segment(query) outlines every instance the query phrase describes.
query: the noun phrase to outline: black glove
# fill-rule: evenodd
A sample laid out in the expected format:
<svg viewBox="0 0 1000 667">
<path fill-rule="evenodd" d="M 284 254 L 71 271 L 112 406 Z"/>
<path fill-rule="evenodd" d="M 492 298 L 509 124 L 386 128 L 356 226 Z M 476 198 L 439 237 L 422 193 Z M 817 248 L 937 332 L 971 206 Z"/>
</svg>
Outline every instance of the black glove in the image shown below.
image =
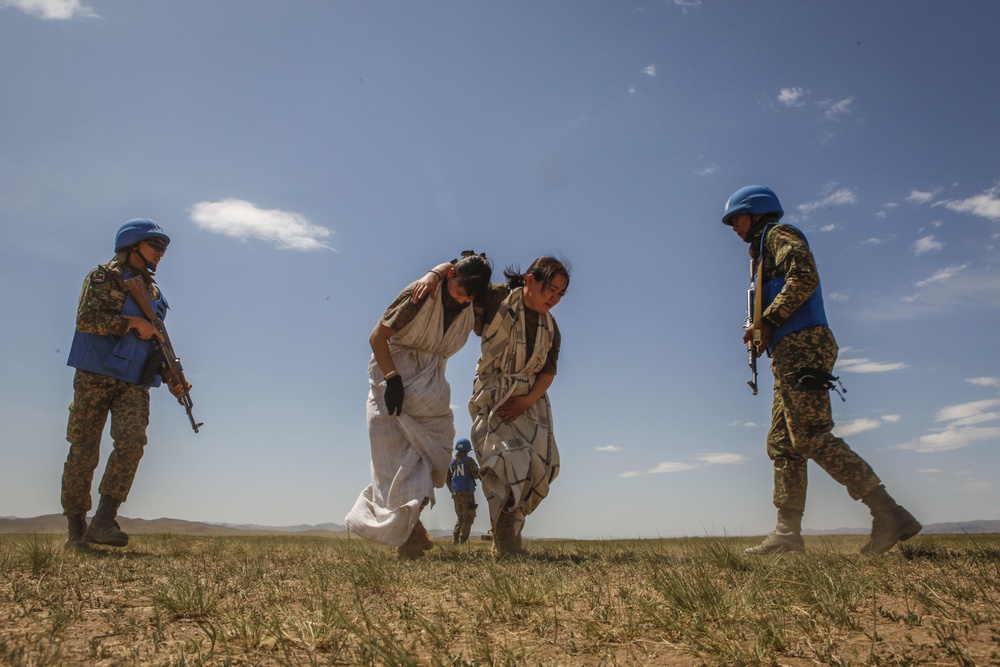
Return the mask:
<svg viewBox="0 0 1000 667">
<path fill-rule="evenodd" d="M 389 415 L 401 415 L 404 395 L 403 381 L 400 375 L 397 374 L 386 381 L 386 387 L 384 399 Z"/>
</svg>

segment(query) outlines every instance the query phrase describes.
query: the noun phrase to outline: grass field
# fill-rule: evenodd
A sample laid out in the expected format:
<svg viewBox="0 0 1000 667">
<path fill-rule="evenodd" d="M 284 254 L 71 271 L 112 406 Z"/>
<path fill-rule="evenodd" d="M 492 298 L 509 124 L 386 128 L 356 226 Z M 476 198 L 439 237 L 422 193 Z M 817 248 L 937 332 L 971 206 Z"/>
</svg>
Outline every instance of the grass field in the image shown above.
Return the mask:
<svg viewBox="0 0 1000 667">
<path fill-rule="evenodd" d="M 63 552 L 60 535 L 0 535 L 0 664 L 13 667 L 51 665 L 455 665 L 1000 665 L 1000 535 L 918 536 L 881 559 L 856 555 L 864 536 L 808 537 L 806 555 L 749 558 L 741 550 L 757 540 L 722 537 L 659 540 L 526 542 L 531 556 L 495 562 L 486 542 L 441 543 L 419 562 L 399 562 L 391 549 L 363 541 L 299 537 L 203 537 L 135 534 L 127 549 L 94 548 L 86 552 Z"/>
</svg>

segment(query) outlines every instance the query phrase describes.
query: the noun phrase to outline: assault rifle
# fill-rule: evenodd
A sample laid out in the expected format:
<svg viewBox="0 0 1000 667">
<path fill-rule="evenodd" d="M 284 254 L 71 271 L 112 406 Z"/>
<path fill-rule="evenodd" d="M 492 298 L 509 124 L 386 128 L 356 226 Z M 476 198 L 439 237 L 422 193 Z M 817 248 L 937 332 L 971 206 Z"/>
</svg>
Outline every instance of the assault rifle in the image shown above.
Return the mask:
<svg viewBox="0 0 1000 667">
<path fill-rule="evenodd" d="M 203 423 L 196 422 L 192 412 L 193 402 L 187 389 L 187 383 L 180 360 L 175 353 L 163 322 L 154 311 L 143 281 L 139 275 L 123 282 L 145 317 L 157 330 L 162 338 L 153 337 L 155 354 L 146 368 L 146 376 L 142 380 L 148 383 L 158 372 L 169 384 L 182 387 L 185 391 L 177 400 L 185 409 L 193 429 L 197 434 Z"/>
<path fill-rule="evenodd" d="M 762 336 L 759 324 L 762 310 L 761 280 L 759 271 L 755 271 L 755 264 L 752 259 L 750 264 L 751 284 L 747 294 L 747 316 L 743 330 L 752 330 L 752 336 L 747 343 L 748 361 L 751 371 L 751 379 L 747 383 L 750 387 L 754 396 L 758 394 L 757 383 L 758 376 L 757 367 L 758 351 L 762 342 Z"/>
</svg>

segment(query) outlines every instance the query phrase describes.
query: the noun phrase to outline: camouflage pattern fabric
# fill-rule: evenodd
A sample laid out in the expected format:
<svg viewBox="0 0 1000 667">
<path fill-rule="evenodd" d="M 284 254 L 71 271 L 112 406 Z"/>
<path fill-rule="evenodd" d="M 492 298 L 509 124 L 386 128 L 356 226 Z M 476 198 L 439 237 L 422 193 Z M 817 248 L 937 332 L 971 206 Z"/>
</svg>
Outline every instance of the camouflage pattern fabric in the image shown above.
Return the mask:
<svg viewBox="0 0 1000 667">
<path fill-rule="evenodd" d="M 832 434 L 833 422 L 829 390 L 801 388 L 795 380 L 801 368 L 818 368 L 831 372 L 839 350 L 831 330 L 825 326 L 817 326 L 790 333 L 776 347 L 772 362 L 774 378 L 774 393 L 772 409 L 772 424 L 767 437 L 767 451 L 774 464 L 774 482 L 773 501 L 776 508 L 804 511 L 807 487 L 807 460 L 812 459 L 835 480 L 846 487 L 852 498 L 860 499 L 880 485 L 880 480 L 868 464 L 841 439 Z"/>
<path fill-rule="evenodd" d="M 457 519 L 453 532 L 454 537 L 458 539 L 463 543 L 468 540 L 476 515 L 477 505 L 475 501 L 475 491 L 461 491 L 452 493 Z"/>
<path fill-rule="evenodd" d="M 71 515 L 85 513 L 91 509 L 91 485 L 100 457 L 100 442 L 109 412 L 111 415 L 111 434 L 114 444 L 99 489 L 100 494 L 108 496 L 120 503 L 126 501 L 147 442 L 146 429 L 148 425 L 150 396 L 148 387 L 77 369 L 74 380 L 74 398 L 71 404 L 67 433 L 70 448 L 63 472 L 61 497 L 64 514 Z"/>
</svg>

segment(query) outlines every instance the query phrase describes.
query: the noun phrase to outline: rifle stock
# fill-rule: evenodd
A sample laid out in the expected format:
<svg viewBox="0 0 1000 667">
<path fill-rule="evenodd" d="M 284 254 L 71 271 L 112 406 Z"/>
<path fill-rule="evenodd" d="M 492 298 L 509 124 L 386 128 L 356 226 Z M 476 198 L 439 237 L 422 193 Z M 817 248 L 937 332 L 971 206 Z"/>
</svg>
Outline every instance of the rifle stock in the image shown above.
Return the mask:
<svg viewBox="0 0 1000 667">
<path fill-rule="evenodd" d="M 163 321 L 155 314 L 144 283 L 140 275 L 124 280 L 127 290 L 139 307 L 144 316 L 158 331 L 163 340 L 153 337 L 153 342 L 155 350 L 154 362 L 148 372 L 148 376 L 153 376 L 158 371 L 170 386 L 180 386 L 184 390 L 182 395 L 178 397 L 178 401 L 185 409 L 193 430 L 198 433 L 203 423 L 197 422 L 193 415 L 193 401 L 187 388 L 187 383 L 179 357 L 175 353 Z M 159 366 L 155 362 L 156 358 L 160 360 Z"/>
</svg>

